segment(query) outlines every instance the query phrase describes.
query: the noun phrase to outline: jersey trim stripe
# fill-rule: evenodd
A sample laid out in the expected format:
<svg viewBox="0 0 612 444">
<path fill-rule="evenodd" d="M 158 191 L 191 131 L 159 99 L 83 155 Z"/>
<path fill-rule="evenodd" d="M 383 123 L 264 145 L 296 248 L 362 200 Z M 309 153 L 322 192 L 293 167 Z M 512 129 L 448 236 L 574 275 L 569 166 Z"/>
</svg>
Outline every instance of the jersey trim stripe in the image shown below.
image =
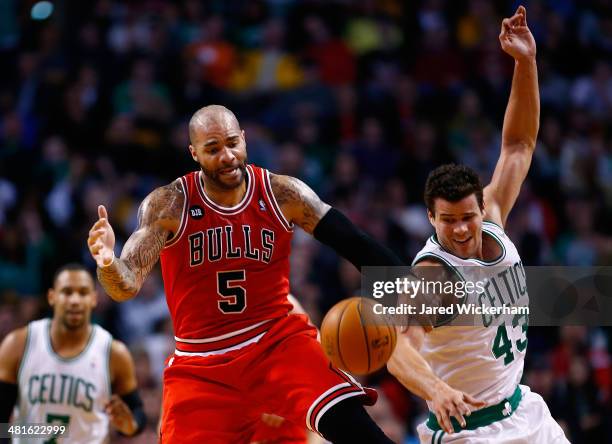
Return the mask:
<svg viewBox="0 0 612 444">
<path fill-rule="evenodd" d="M 175 335 L 175 340 L 180 342 L 191 343 L 208 343 L 218 341 L 232 337 L 243 333 L 256 328 L 272 320 L 265 320 L 260 322 L 244 328 L 242 329 L 214 337 L 197 339 L 185 338 L 180 338 Z"/>
<path fill-rule="evenodd" d="M 466 259 L 460 258 L 448 251 L 440 244 L 435 235 L 431 235 L 430 239 L 434 244 L 441 248 L 444 252 L 461 260 L 475 262 L 477 265 L 490 266 L 496 265 L 504 259 L 506 255 L 506 249 L 503 242 L 499 238 L 496 234 L 488 230 L 483 228 L 483 232 L 491 236 L 498 243 L 502 250 L 499 256 L 491 261 L 484 261 L 479 259 L 473 258 L 468 258 Z"/>
<path fill-rule="evenodd" d="M 195 339 L 182 339 L 175 337 L 177 344 L 176 349 L 181 352 L 190 353 L 202 353 L 217 352 L 221 350 L 226 350 L 244 343 L 254 338 L 267 332 L 270 327 L 269 322 L 272 320 L 266 320 L 250 326 L 224 335 L 211 338 Z"/>
<path fill-rule="evenodd" d="M 494 222 L 487 220 L 483 220 L 483 224 L 487 224 L 492 225 L 502 230 L 503 231 L 505 231 L 503 227 L 500 225 Z"/>
<path fill-rule="evenodd" d="M 286 231 L 291 232 L 293 231 L 293 224 L 288 222 L 281 210 L 279 205 L 274 195 L 270 179 L 270 174 L 268 170 L 262 169 L 262 178 L 266 195 L 271 203 L 273 208 L 273 211 L 279 221 Z"/>
<path fill-rule="evenodd" d="M 413 261 L 412 265 L 414 266 L 424 259 L 431 258 L 438 260 L 442 262 L 446 265 L 453 271 L 455 272 L 462 281 L 465 280 L 463 276 L 454 265 L 445 258 L 433 252 L 426 252 L 421 255 L 417 256 Z"/>
<path fill-rule="evenodd" d="M 189 195 L 185 177 L 184 176 L 180 178 L 181 182 L 180 182 L 184 192 L 184 201 L 179 228 L 173 237 L 172 237 L 166 241 L 164 248 L 168 248 L 172 246 L 178 242 L 182 236 L 185 230 L 187 223 L 187 209 L 189 201 Z"/>
<path fill-rule="evenodd" d="M 61 362 L 68 363 L 74 362 L 78 360 L 85 355 L 94 341 L 95 336 L 97 331 L 96 325 L 91 324 L 92 330 L 89 336 L 87 343 L 81 352 L 74 356 L 69 358 L 65 358 L 59 355 L 53 348 L 51 338 L 51 326 L 52 320 L 47 318 L 47 326 L 42 330 L 45 337 L 44 339 L 46 344 L 48 348 L 49 354 L 59 361 Z"/>
<path fill-rule="evenodd" d="M 209 208 L 218 213 L 224 215 L 234 215 L 239 213 L 245 209 L 249 204 L 254 193 L 255 185 L 255 178 L 250 165 L 246 165 L 246 169 L 248 177 L 247 189 L 244 197 L 238 204 L 232 207 L 222 207 L 213 202 L 205 193 L 203 184 L 202 171 L 198 171 L 195 177 L 196 187 L 202 200 Z"/>
<path fill-rule="evenodd" d="M 218 355 L 226 353 L 232 351 L 241 349 L 247 346 L 258 342 L 267 332 L 267 330 L 250 339 L 235 345 L 217 350 L 213 350 L 205 352 L 189 352 L 182 350 L 178 348 L 175 349 L 175 355 L 182 356 L 194 356 L 205 357 L 213 355 Z"/>
<path fill-rule="evenodd" d="M 325 392 L 315 400 L 307 412 L 306 421 L 306 425 L 308 429 L 321 435 L 318 429 L 319 423 L 321 418 L 329 409 L 343 400 L 352 397 L 365 395 L 363 389 L 348 382 L 345 382 L 332 387 Z"/>
</svg>

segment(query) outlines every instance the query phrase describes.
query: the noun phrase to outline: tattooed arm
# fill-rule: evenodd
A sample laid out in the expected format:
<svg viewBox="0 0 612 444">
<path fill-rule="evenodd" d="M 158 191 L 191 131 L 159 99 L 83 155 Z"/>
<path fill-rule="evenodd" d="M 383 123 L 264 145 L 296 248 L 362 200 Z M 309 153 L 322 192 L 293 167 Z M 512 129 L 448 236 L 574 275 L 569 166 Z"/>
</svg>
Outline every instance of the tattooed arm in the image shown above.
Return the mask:
<svg viewBox="0 0 612 444">
<path fill-rule="evenodd" d="M 328 211 L 331 207 L 322 201 L 312 189 L 299 179 L 289 176 L 271 174 L 270 176 L 273 193 L 285 217 L 289 222 L 294 223 L 310 234 L 313 234 L 314 229 L 320 220 Z"/>
<path fill-rule="evenodd" d="M 271 184 L 274 195 L 286 219 L 290 222 L 295 223 L 318 240 L 334 249 L 337 253 L 349 261 L 359 269 L 363 266 L 400 266 L 405 264 L 389 250 L 360 230 L 347 218 L 340 212 L 322 201 L 311 188 L 298 179 L 291 177 L 271 174 Z"/>
<path fill-rule="evenodd" d="M 108 219 L 106 208 L 100 204 L 98 210 L 99 218 L 93 226 L 89 233 L 88 242 L 89 249 L 98 266 L 97 273 L 99 281 L 112 299 L 119 302 L 130 299 L 136 295 L 148 274 L 154 266 L 167 239 L 178 230 L 185 196 L 178 180 L 168 185 L 156 189 L 145 198 L 138 210 L 138 227 L 125 244 L 119 259 L 114 256 L 115 237 Z"/>
</svg>

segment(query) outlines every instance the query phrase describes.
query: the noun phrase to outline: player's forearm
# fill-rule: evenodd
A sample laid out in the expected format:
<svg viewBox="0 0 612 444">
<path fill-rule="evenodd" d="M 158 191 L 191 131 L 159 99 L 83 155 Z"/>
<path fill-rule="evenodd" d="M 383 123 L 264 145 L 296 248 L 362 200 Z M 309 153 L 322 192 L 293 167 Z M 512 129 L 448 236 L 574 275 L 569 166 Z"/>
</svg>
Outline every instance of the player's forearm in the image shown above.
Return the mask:
<svg viewBox="0 0 612 444">
<path fill-rule="evenodd" d="M 539 127 L 540 104 L 537 68 L 535 57 L 531 57 L 515 61 L 511 92 L 505 115 L 502 135 L 503 145 L 507 147 L 520 147 L 531 150 L 535 148 L 536 140 Z"/>
<path fill-rule="evenodd" d="M 405 264 L 390 250 L 376 241 L 359 229 L 347 218 L 338 210 L 331 208 L 321 219 L 315 227 L 313 234 L 316 239 L 332 248 L 340 255 L 352 263 L 356 268 L 360 269 L 364 266 L 404 266 Z"/>
<path fill-rule="evenodd" d="M 137 274 L 133 272 L 123 259 L 115 258 L 109 266 L 101 268 L 97 267 L 97 277 L 107 294 L 114 300 L 118 302 L 122 302 L 131 299 L 137 294 L 141 287 L 142 283 Z"/>
<path fill-rule="evenodd" d="M 432 400 L 434 392 L 440 384 L 445 384 L 433 372 L 430 366 L 416 349 L 405 339 L 400 339 L 392 356 L 387 365 L 389 372 L 397 378 L 409 391 L 426 400 Z"/>
</svg>

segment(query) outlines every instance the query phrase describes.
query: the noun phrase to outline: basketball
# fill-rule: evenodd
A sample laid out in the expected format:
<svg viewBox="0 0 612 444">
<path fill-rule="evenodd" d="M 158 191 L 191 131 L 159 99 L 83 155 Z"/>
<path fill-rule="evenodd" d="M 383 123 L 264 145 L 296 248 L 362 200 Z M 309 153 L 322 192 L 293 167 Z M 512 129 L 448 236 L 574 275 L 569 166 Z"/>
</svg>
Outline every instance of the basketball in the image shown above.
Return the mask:
<svg viewBox="0 0 612 444">
<path fill-rule="evenodd" d="M 354 297 L 339 302 L 330 309 L 323 320 L 321 327 L 321 343 L 326 354 L 335 366 L 354 374 L 361 375 L 372 373 L 383 367 L 391 356 L 396 344 L 396 331 L 394 326 L 387 320 L 373 312 L 374 300 L 358 297 Z"/>
</svg>

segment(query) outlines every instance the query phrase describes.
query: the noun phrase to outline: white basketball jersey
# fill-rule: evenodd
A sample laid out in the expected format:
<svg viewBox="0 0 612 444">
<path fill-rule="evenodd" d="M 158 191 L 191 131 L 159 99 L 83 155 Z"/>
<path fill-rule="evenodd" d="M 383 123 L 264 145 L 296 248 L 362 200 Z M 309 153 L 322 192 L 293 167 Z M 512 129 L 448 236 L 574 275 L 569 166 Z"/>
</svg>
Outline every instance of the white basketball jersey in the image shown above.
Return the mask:
<svg viewBox="0 0 612 444">
<path fill-rule="evenodd" d="M 460 326 L 439 326 L 426 334 L 421 351 L 423 356 L 431 366 L 435 374 L 455 389 L 468 393 L 488 405 L 496 404 L 513 393 L 522 376 L 527 343 L 526 333 L 528 320 L 526 314 L 515 316 L 513 323 L 516 327 L 503 325 L 486 327 Z M 458 272 L 464 280 L 482 280 L 484 276 L 490 283 L 487 287 L 487 302 L 495 301 L 496 306 L 513 305 L 516 301 L 525 306 L 528 299 L 524 270 L 517 250 L 502 228 L 490 222 L 483 222 L 483 239 L 488 235 L 501 246 L 501 254 L 494 260 L 489 262 L 476 259 L 462 259 L 446 251 L 440 244 L 434 235 L 427 242 L 425 246 L 414 259 L 413 265 L 425 259 L 435 260 Z M 470 301 L 479 300 L 478 296 L 472 295 Z M 483 323 L 478 325 L 488 325 L 483 316 Z M 480 294 L 481 301 L 485 292 Z"/>
<path fill-rule="evenodd" d="M 45 439 L 25 440 L 14 439 L 13 443 L 31 442 L 84 443 L 108 443 L 109 425 L 108 417 L 104 412 L 104 406 L 109 400 L 111 395 L 110 378 L 110 355 L 112 335 L 99 326 L 93 325 L 91 336 L 84 350 L 77 356 L 67 359 L 60 357 L 52 348 L 50 337 L 51 319 L 44 319 L 31 322 L 28 326 L 27 341 L 18 376 L 19 392 L 15 420 L 16 424 L 38 424 L 67 425 L 69 432 L 65 437 L 58 437 L 54 440 Z"/>
</svg>

